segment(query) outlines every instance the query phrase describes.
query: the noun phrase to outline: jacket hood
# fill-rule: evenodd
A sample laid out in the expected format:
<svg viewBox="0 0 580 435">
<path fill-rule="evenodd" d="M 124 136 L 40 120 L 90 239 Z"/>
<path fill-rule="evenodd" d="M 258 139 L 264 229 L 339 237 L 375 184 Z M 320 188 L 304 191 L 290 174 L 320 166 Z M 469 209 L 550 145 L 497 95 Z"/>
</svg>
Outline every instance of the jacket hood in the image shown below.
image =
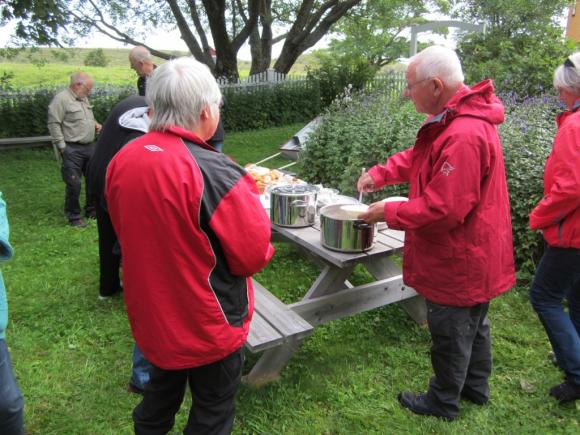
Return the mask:
<svg viewBox="0 0 580 435">
<path fill-rule="evenodd" d="M 122 114 L 119 118 L 119 125 L 124 128 L 144 132 L 142 133 L 147 133 L 149 128 L 150 120 L 147 114 L 148 110 L 147 106 L 143 107 L 138 107 L 130 110 Z"/>
<path fill-rule="evenodd" d="M 471 87 L 463 85 L 445 106 L 446 110 L 451 112 L 456 116 L 470 116 L 482 119 L 496 125 L 503 123 L 505 119 L 504 107 L 502 102 L 494 95 L 494 86 L 491 80 L 485 80 Z"/>
</svg>

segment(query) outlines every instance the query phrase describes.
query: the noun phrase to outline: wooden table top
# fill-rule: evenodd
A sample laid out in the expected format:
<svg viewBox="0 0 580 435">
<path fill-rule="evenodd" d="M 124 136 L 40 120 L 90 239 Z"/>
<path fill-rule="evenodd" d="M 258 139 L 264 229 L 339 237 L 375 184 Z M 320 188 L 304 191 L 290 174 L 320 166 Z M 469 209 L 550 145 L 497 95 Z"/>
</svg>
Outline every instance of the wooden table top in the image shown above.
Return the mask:
<svg viewBox="0 0 580 435">
<path fill-rule="evenodd" d="M 373 247 L 365 252 L 355 253 L 344 253 L 331 250 L 322 246 L 321 239 L 320 225 L 317 219 L 314 225 L 309 227 L 298 228 L 284 227 L 272 224 L 272 229 L 281 235 L 336 266 L 343 268 L 355 264 L 368 261 L 374 257 L 391 255 L 401 251 L 404 244 L 404 232 L 386 228 L 385 223 L 379 224 L 377 233 L 375 235 Z"/>
</svg>

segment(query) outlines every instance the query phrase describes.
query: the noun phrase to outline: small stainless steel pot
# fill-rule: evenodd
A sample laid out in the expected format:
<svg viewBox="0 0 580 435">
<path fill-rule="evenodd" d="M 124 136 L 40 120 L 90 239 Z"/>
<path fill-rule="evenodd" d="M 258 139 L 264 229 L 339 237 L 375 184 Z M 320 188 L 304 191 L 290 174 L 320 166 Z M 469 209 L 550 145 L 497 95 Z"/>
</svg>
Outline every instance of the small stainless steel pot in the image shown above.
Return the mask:
<svg viewBox="0 0 580 435">
<path fill-rule="evenodd" d="M 372 248 L 376 229 L 376 225 L 370 225 L 361 220 L 352 218 L 352 214 L 350 214 L 341 209 L 344 204 L 333 204 L 321 208 L 320 213 L 321 239 L 321 244 L 325 247 L 332 250 L 343 252 L 362 252 Z"/>
<path fill-rule="evenodd" d="M 288 227 L 306 227 L 314 224 L 316 212 L 316 200 L 318 188 L 312 185 L 306 184 L 302 185 L 286 185 L 273 188 L 270 192 L 270 214 L 271 222 L 277 225 Z"/>
</svg>

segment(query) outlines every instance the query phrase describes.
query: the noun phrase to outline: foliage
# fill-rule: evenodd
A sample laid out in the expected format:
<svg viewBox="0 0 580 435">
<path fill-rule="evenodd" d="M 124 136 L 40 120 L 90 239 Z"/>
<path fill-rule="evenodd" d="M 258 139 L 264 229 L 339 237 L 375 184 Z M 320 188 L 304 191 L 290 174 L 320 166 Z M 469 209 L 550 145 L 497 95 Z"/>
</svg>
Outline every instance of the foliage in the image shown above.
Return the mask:
<svg viewBox="0 0 580 435">
<path fill-rule="evenodd" d="M 377 434 L 388 433 L 421 434 L 429 433 L 452 434 L 571 434 L 580 432 L 577 405 L 560 406 L 547 394 L 550 387 L 561 382 L 561 374 L 545 357 L 550 349 L 547 338 L 528 301 L 525 289 L 516 290 L 493 301 L 490 310 L 494 348 L 494 369 L 491 379 L 492 400 L 484 408 L 462 400 L 460 417 L 451 423 L 434 418 L 417 416 L 402 408 L 395 399 L 399 391 L 424 391 L 431 375 L 428 330 L 413 323 L 399 306 L 394 305 L 317 327 L 313 336 L 306 338 L 278 381 L 258 389 L 240 386 L 233 435 L 252 434 Z M 7 202 L 15 258 L 2 266 L 11 311 L 7 337 L 15 373 L 25 398 L 25 425 L 27 434 L 55 435 L 60 434 L 132 435 L 131 411 L 141 399 L 124 391 L 130 375 L 132 339 L 122 299 L 98 301 L 97 230 L 93 220 L 84 231 L 66 227 L 62 212 L 64 185 L 49 148 L 0 152 L 0 187 Z M 279 243 L 273 260 L 257 279 L 286 303 L 298 301 L 306 292 L 319 270 L 293 247 Z M 301 127 L 295 126 L 227 135 L 225 149 L 242 164 L 258 160 L 276 152 L 279 145 Z M 188 395 L 177 416 L 173 433 L 184 427 L 191 403 Z M 244 373 L 248 372 L 258 356 L 248 353 Z M 353 281 L 356 285 L 363 279 L 357 268 Z"/>
<path fill-rule="evenodd" d="M 506 121 L 500 126 L 510 199 L 516 263 L 519 270 L 519 278 L 527 280 L 534 271 L 543 251 L 543 240 L 540 232 L 532 232 L 529 228 L 529 214 L 543 196 L 543 172 L 545 160 L 551 149 L 552 141 L 556 131 L 555 114 L 563 108 L 554 97 L 547 96 L 519 99 L 514 93 L 501 95 L 506 107 Z"/>
<path fill-rule="evenodd" d="M 11 71 L 3 71 L 1 75 L 0 76 L 0 91 L 8 91 L 13 89 L 12 80 L 13 82 L 14 77 L 14 73 Z"/>
<path fill-rule="evenodd" d="M 521 95 L 542 94 L 543 90 L 551 88 L 553 71 L 574 48 L 574 44 L 564 39 L 561 28 L 557 21 L 568 2 L 564 0 L 538 0 L 531 8 L 528 0 L 494 0 L 490 1 L 471 0 L 458 2 L 461 9 L 455 14 L 467 20 L 484 22 L 488 25 L 486 35 L 476 34 L 464 34 L 458 45 L 458 54 L 462 60 L 468 83 L 474 83 L 484 78 L 493 78 L 499 91 L 516 92 Z"/>
<path fill-rule="evenodd" d="M 0 24 L 10 21 L 17 22 L 17 39 L 26 43 L 35 43 L 39 45 L 70 45 L 75 38 L 98 32 L 131 46 L 145 45 L 151 29 L 172 31 L 177 28 L 191 55 L 208 66 L 217 77 L 238 78 L 237 53 L 251 35 L 252 56 L 262 68 L 253 72 L 263 72 L 270 64 L 273 43 L 285 42 L 273 68 L 282 73 L 288 73 L 299 56 L 318 42 L 353 7 L 362 0 L 323 1 L 319 0 L 242 0 L 238 1 L 210 0 L 184 2 L 151 0 L 91 0 L 8 0 L 6 5 L 0 7 Z M 152 54 L 168 60 L 172 54 L 149 47 Z M 283 29 L 281 34 L 274 35 L 273 30 Z M 211 55 L 215 47 L 216 59 Z"/>
<path fill-rule="evenodd" d="M 334 102 L 324 115 L 322 124 L 310 137 L 300 163 L 301 170 L 309 181 L 334 187 L 354 196 L 356 182 L 363 167 L 368 168 L 379 162 L 383 162 L 387 157 L 412 145 L 423 116 L 416 113 L 412 105 L 390 97 L 387 93 L 380 92 L 370 95 L 363 93 L 352 95 L 348 93 Z M 516 262 L 520 278 L 525 280 L 530 277 L 543 251 L 543 244 L 541 234 L 528 229 L 528 215 L 541 198 L 543 190 L 543 170 L 545 159 L 549 152 L 555 131 L 554 114 L 562 108 L 553 97 L 519 98 L 514 93 L 503 95 L 506 111 L 506 122 L 500 126 L 510 198 Z M 392 195 L 405 194 L 406 186 L 389 186 L 379 192 L 369 195 L 366 202 L 373 201 Z"/>
<path fill-rule="evenodd" d="M 437 5 L 430 5 L 424 0 L 405 1 L 401 0 L 369 0 L 358 5 L 343 19 L 336 25 L 336 31 L 341 37 L 331 41 L 329 48 L 333 56 L 368 60 L 369 64 L 379 67 L 386 65 L 407 54 L 409 49 L 409 40 L 401 34 L 409 25 L 422 23 L 426 20 L 421 16 L 426 13 L 428 6 L 433 6 L 430 11 L 437 9 Z"/>
<path fill-rule="evenodd" d="M 222 112 L 224 127 L 226 131 L 240 131 L 265 128 L 303 121 L 309 121 L 320 112 L 320 105 L 319 88 L 316 83 L 288 82 L 289 83 L 273 86 L 269 85 L 248 87 L 248 90 L 235 90 L 227 87 L 222 90 L 226 102 Z"/>
<path fill-rule="evenodd" d="M 242 131 L 309 121 L 320 112 L 319 87 L 314 83 L 307 83 L 303 81 L 291 82 L 274 86 L 264 85 L 255 86 L 244 89 L 235 89 L 228 87 L 222 90 L 227 104 L 222 109 L 222 117 L 226 132 Z M 49 87 L 22 91 L 6 92 L 0 96 L 0 137 L 16 137 L 39 136 L 48 134 L 46 123 L 48 106 L 53 96 L 61 89 L 56 87 Z M 136 93 L 135 84 L 125 86 L 110 86 L 96 85 L 89 97 L 92 104 L 95 117 L 99 122 L 103 122 L 114 105 L 123 98 Z"/>
<path fill-rule="evenodd" d="M 465 70 L 466 79 L 468 83 L 475 83 L 485 78 L 492 78 L 500 91 L 512 91 L 524 95 L 536 95 L 543 94 L 544 90 L 552 88 L 552 82 L 553 72 L 574 49 L 574 43 L 564 40 L 561 29 L 551 26 L 545 28 L 531 33 L 519 33 L 508 36 L 501 30 L 492 29 L 484 35 L 478 34 L 471 34 L 463 37 L 458 46 L 458 52 Z"/>
<path fill-rule="evenodd" d="M 97 49 L 93 50 L 88 53 L 85 58 L 84 63 L 87 66 L 105 67 L 108 65 L 109 61 L 102 48 Z"/>
<path fill-rule="evenodd" d="M 351 56 L 336 57 L 331 52 L 319 51 L 315 54 L 319 61 L 318 67 L 307 69 L 307 79 L 313 83 L 319 83 L 321 103 L 323 107 L 327 106 L 348 87 L 357 90 L 363 89 L 366 83 L 370 81 L 376 74 L 379 69 L 375 66 L 369 64 L 367 60 L 361 57 Z"/>
<path fill-rule="evenodd" d="M 336 99 L 323 116 L 322 124 L 308 139 L 305 152 L 301 155 L 300 170 L 309 181 L 336 188 L 347 194 L 354 195 L 356 191 L 356 182 L 363 168 L 368 168 L 379 162 L 383 162 L 388 156 L 413 144 L 416 132 L 424 116 L 416 113 L 412 105 L 399 99 L 393 99 L 386 93 L 380 91 L 373 94 L 360 93 L 347 91 L 344 95 Z M 405 186 L 390 186 L 387 190 L 368 195 L 367 202 L 407 191 Z"/>
</svg>

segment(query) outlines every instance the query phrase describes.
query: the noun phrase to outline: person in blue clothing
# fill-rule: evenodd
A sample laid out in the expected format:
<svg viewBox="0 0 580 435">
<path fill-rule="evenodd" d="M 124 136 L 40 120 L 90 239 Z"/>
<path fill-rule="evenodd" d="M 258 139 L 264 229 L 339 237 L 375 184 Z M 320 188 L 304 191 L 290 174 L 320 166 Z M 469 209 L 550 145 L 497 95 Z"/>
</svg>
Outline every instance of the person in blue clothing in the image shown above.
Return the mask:
<svg viewBox="0 0 580 435">
<path fill-rule="evenodd" d="M 5 331 L 8 319 L 8 308 L 5 288 L 1 271 L 0 272 L 0 434 L 5 435 L 20 435 L 24 433 L 23 424 L 23 414 L 24 400 L 13 373 L 12 366 L 5 338 Z M 6 206 L 0 191 L 0 264 L 10 259 L 13 255 L 13 250 L 9 242 L 9 229 L 6 210 Z"/>
</svg>

